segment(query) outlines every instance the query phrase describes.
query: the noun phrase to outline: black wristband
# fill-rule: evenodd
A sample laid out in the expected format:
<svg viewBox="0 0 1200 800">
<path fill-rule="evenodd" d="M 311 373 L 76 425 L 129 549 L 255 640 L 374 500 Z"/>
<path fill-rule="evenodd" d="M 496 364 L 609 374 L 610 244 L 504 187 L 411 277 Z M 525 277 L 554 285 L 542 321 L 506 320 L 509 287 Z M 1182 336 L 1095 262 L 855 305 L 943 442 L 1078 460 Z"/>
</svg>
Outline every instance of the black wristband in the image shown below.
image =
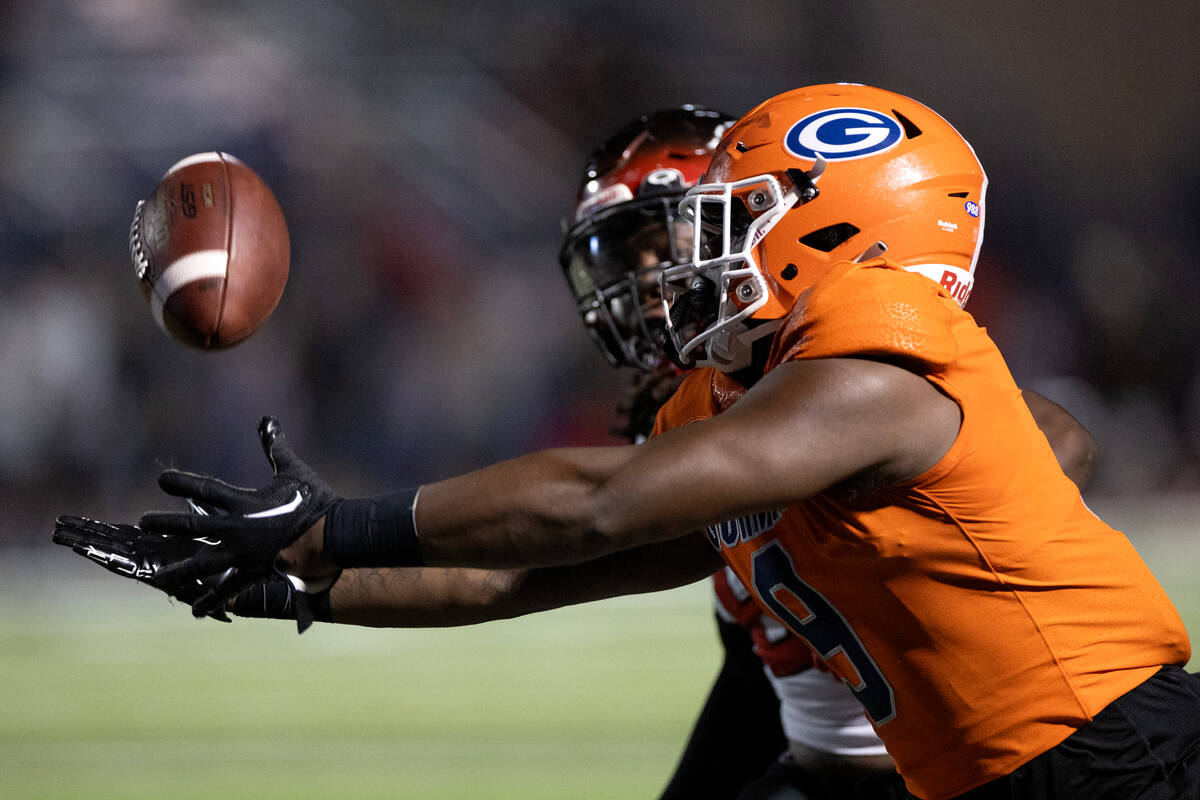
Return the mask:
<svg viewBox="0 0 1200 800">
<path fill-rule="evenodd" d="M 237 616 L 250 618 L 297 619 L 297 609 L 294 597 L 296 591 L 286 579 L 278 579 L 256 584 L 244 590 L 235 597 L 230 611 Z M 314 621 L 332 622 L 329 591 L 310 596 L 310 604 Z"/>
<path fill-rule="evenodd" d="M 362 499 L 343 499 L 335 502 L 325 516 L 324 537 L 325 554 L 339 567 L 400 567 L 424 565 L 417 534 L 414 515 L 417 495 L 419 491 L 418 487 Z"/>
</svg>

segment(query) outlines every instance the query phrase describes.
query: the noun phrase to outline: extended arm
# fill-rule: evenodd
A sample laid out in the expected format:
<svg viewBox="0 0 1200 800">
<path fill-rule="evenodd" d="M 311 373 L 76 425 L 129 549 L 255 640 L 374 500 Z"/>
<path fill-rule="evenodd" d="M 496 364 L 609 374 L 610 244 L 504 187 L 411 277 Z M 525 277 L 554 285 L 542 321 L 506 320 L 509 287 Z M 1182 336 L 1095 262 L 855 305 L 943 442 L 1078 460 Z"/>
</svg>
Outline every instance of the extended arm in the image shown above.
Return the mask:
<svg viewBox="0 0 1200 800">
<path fill-rule="evenodd" d="M 896 366 L 856 358 L 790 362 L 770 372 L 729 411 L 713 419 L 690 424 L 638 446 L 548 450 L 423 487 L 417 507 L 416 521 L 426 565 L 522 568 L 571 564 L 651 543 L 674 539 L 713 523 L 744 514 L 786 507 L 865 470 L 887 482 L 911 478 L 934 464 L 952 445 L 961 422 L 958 406 L 921 377 Z M 324 552 L 323 527 L 319 524 L 282 553 L 286 561 L 298 574 L 326 574 L 335 567 Z"/>
<path fill-rule="evenodd" d="M 669 589 L 705 578 L 721 565 L 720 558 L 703 535 L 696 535 L 624 551 L 575 565 L 524 570 L 491 570 L 464 568 L 405 568 L 357 569 L 345 571 L 330 593 L 332 622 L 378 627 L 441 627 L 465 625 L 513 617 L 616 596 Z"/>
<path fill-rule="evenodd" d="M 710 552 L 696 562 L 671 549 L 675 542 L 711 525 L 742 515 L 784 508 L 851 477 L 869 477 L 874 484 L 911 479 L 938 461 L 955 441 L 961 421 L 958 406 L 923 378 L 896 366 L 864 359 L 830 359 L 791 362 L 773 370 L 723 415 L 675 429 L 641 446 L 547 450 L 423 487 L 413 512 L 411 490 L 360 500 L 342 500 L 292 451 L 275 420 L 264 417 L 259 430 L 264 452 L 275 471 L 274 481 L 260 489 L 239 488 L 210 477 L 168 469 L 159 479 L 164 491 L 187 499 L 194 512 L 149 512 L 134 526 L 103 526 L 93 547 L 120 545 L 124 528 L 155 542 L 185 542 L 185 553 L 156 565 L 145 578 L 166 591 L 199 582 L 203 594 L 191 603 L 194 615 L 211 613 L 236 594 L 286 573 L 295 587 L 295 618 L 303 631 L 340 568 L 436 566 L 524 571 L 504 575 L 475 575 L 485 611 L 457 593 L 465 586 L 441 584 L 442 598 L 421 614 L 449 608 L 465 622 L 516 614 L 620 594 L 665 588 L 702 577 L 717 565 Z M 360 597 L 364 624 L 416 624 L 413 608 Z M 80 526 L 71 518 L 60 518 L 55 540 L 67 545 Z M 390 576 L 386 586 L 404 595 L 403 576 Z M 644 556 L 653 546 L 667 548 L 652 560 Z"/>
</svg>

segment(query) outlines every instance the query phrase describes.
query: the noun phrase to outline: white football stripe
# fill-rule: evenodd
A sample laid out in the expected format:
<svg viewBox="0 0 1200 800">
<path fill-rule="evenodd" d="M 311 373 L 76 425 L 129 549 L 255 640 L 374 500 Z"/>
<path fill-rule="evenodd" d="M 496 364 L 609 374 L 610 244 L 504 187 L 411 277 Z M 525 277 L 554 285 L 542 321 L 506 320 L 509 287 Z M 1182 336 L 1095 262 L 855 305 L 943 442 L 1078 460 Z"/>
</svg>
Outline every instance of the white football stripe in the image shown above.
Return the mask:
<svg viewBox="0 0 1200 800">
<path fill-rule="evenodd" d="M 241 163 L 238 159 L 227 153 L 212 151 L 207 152 L 197 153 L 186 157 L 177 162 L 168 169 L 164 176 L 165 177 L 185 167 L 195 164 L 223 161 L 237 163 Z"/>
<path fill-rule="evenodd" d="M 171 263 L 162 273 L 155 282 L 151 299 L 151 310 L 155 320 L 165 330 L 163 319 L 163 307 L 172 294 L 180 288 L 194 281 L 209 278 L 225 278 L 227 274 L 228 254 L 226 250 L 203 250 L 185 256 Z"/>
</svg>

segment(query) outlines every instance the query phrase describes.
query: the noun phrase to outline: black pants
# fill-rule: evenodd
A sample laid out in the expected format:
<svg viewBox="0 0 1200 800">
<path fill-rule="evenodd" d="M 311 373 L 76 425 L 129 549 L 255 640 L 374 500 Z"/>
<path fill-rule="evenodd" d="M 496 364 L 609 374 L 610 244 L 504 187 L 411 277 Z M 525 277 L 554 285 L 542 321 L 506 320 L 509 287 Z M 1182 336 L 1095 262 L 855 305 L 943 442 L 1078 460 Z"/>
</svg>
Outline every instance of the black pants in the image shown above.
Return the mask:
<svg viewBox="0 0 1200 800">
<path fill-rule="evenodd" d="M 763 670 L 763 664 L 754 652 L 750 633 L 741 626 L 718 619 L 718 629 L 724 650 L 724 661 L 675 771 L 659 800 L 694 800 L 704 798 L 733 800 L 746 784 L 766 770 L 787 747 L 779 716 L 779 702 Z"/>
<path fill-rule="evenodd" d="M 791 763 L 786 755 L 761 776 L 746 786 L 736 800 L 906 800 L 910 797 L 900 776 L 895 772 L 848 770 L 825 774 L 809 772 Z"/>
<path fill-rule="evenodd" d="M 841 776 L 811 774 L 790 763 L 786 755 L 787 741 L 780 722 L 778 700 L 764 672 L 762 661 L 754 654 L 750 634 L 744 627 L 717 619 L 718 629 L 724 650 L 724 661 L 676 769 L 660 800 L 879 800 L 902 800 L 907 796 L 897 774 L 849 774 Z"/>
<path fill-rule="evenodd" d="M 1178 667 L 1165 667 L 1147 681 L 1111 703 L 1089 723 L 1055 747 L 1003 777 L 959 796 L 956 800 L 1200 800 L 1200 675 L 1192 675 Z"/>
</svg>

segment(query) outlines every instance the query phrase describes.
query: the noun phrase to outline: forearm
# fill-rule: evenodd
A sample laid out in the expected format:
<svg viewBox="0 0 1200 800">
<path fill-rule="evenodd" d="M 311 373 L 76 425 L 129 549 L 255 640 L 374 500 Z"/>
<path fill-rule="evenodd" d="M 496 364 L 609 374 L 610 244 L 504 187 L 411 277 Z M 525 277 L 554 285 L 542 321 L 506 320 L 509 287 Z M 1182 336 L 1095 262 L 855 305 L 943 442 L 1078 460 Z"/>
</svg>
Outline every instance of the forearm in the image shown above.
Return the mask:
<svg viewBox="0 0 1200 800">
<path fill-rule="evenodd" d="M 388 567 L 417 566 L 478 567 L 487 569 L 528 568 L 575 563 L 654 540 L 627 536 L 623 530 L 605 532 L 605 506 L 615 506 L 615 494 L 604 489 L 627 461 L 633 447 L 548 450 L 514 459 L 454 478 L 422 486 L 413 511 L 393 505 L 373 507 L 374 499 L 345 501 L 357 505 L 357 511 L 345 514 L 339 505 L 280 554 L 289 572 L 306 577 L 330 574 L 339 567 Z M 357 548 L 362 542 L 395 542 L 399 538 L 411 540 L 401 551 L 419 554 L 414 560 L 397 559 L 393 553 Z M 377 530 L 366 530 L 378 520 L 388 521 Z M 682 533 L 666 531 L 661 539 Z M 338 546 L 348 540 L 350 547 Z"/>
<path fill-rule="evenodd" d="M 463 568 L 417 568 L 366 568 L 345 570 L 330 592 L 330 609 L 333 622 L 376 627 L 453 627 L 515 616 L 510 610 L 513 598 L 519 595 L 524 573 L 516 570 L 486 570 Z"/>
<path fill-rule="evenodd" d="M 686 485 L 687 477 L 697 472 L 685 464 L 699 459 L 679 459 L 663 450 L 664 441 L 655 440 L 639 446 L 559 449 L 536 453 L 423 487 L 416 505 L 416 527 L 426 565 L 532 568 L 573 564 L 650 543 L 678 538 L 700 528 L 705 514 L 698 499 L 667 487 Z"/>
<path fill-rule="evenodd" d="M 462 568 L 346 569 L 330 593 L 332 622 L 377 627 L 447 627 L 482 623 L 621 595 L 665 590 L 700 580 L 720 566 L 720 559 L 702 535 L 692 535 L 676 540 L 644 546 L 573 565 L 522 570 L 490 570 Z"/>
<path fill-rule="evenodd" d="M 573 565 L 535 569 L 528 572 L 523 588 L 522 605 L 525 613 L 626 595 L 666 590 L 689 584 L 708 577 L 723 565 L 722 559 L 703 533 L 694 533 L 673 540 L 645 545 Z"/>
</svg>

